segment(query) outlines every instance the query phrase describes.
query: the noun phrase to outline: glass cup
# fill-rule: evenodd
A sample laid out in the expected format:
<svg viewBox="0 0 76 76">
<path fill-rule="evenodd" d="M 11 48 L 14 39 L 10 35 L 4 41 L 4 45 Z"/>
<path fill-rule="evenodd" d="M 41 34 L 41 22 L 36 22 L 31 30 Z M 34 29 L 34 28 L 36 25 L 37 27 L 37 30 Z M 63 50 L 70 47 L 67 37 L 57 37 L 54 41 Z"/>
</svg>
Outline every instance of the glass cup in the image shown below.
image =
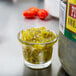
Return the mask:
<svg viewBox="0 0 76 76">
<path fill-rule="evenodd" d="M 46 67 L 50 66 L 51 62 L 52 62 L 52 58 L 53 46 L 55 44 L 57 40 L 57 35 L 54 33 L 56 36 L 56 38 L 52 41 L 44 43 L 32 43 L 25 41 L 21 40 L 22 36 L 22 34 L 20 31 L 18 34 L 18 39 L 22 45 L 22 48 L 24 60 L 25 65 L 30 68 L 35 69 L 39 69 L 48 68 Z"/>
</svg>

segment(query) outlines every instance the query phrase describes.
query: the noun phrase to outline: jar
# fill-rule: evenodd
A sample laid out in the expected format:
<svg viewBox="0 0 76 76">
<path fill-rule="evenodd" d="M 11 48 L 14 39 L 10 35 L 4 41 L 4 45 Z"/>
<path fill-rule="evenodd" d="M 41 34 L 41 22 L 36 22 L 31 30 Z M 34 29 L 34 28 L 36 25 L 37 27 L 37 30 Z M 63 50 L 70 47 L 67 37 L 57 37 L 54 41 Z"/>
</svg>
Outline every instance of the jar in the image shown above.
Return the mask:
<svg viewBox="0 0 76 76">
<path fill-rule="evenodd" d="M 24 64 L 28 67 L 34 69 L 43 69 L 48 67 L 48 65 L 49 67 L 52 61 L 52 58 L 53 46 L 55 44 L 57 40 L 57 35 L 56 38 L 53 40 L 48 42 L 42 43 L 33 43 L 26 41 L 24 41 L 20 38 L 22 38 L 22 31 L 18 33 L 18 39 L 22 45 L 22 49 L 24 61 Z M 54 32 L 53 33 L 56 35 Z"/>
<path fill-rule="evenodd" d="M 76 7 L 76 0 L 61 0 L 60 3 L 60 14 L 59 29 L 60 29 L 59 36 L 59 57 L 63 67 L 68 74 L 72 76 L 76 76 L 76 9 L 75 11 Z"/>
</svg>

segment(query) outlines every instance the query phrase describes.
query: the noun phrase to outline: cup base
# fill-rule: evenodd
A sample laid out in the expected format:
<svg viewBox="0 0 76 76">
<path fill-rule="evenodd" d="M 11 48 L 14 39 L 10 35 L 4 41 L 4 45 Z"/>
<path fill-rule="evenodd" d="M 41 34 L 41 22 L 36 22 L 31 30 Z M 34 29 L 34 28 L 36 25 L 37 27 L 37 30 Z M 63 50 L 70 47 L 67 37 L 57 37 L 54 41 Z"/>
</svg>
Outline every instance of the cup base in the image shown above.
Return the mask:
<svg viewBox="0 0 76 76">
<path fill-rule="evenodd" d="M 43 64 L 34 64 L 30 63 L 25 60 L 24 59 L 24 64 L 28 67 L 32 69 L 42 69 L 46 68 L 51 65 L 52 61 L 52 59 L 47 62 Z"/>
</svg>

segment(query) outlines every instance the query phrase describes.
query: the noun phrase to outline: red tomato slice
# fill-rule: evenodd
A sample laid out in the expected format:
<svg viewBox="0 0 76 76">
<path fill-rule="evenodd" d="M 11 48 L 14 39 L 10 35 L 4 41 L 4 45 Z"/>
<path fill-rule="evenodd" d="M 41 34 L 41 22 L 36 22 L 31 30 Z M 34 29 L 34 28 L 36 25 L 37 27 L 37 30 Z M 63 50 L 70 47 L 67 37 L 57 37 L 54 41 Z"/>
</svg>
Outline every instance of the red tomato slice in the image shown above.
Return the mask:
<svg viewBox="0 0 76 76">
<path fill-rule="evenodd" d="M 48 16 L 48 12 L 46 10 L 42 9 L 40 9 L 38 13 L 38 15 L 40 19 L 44 19 Z"/>
<path fill-rule="evenodd" d="M 36 16 L 39 10 L 37 7 L 32 7 L 28 9 L 31 10 L 35 13 Z"/>
<path fill-rule="evenodd" d="M 29 10 L 25 10 L 23 13 L 23 17 L 24 16 L 27 18 L 31 18 L 35 17 L 35 13 L 32 11 L 28 9 Z"/>
</svg>

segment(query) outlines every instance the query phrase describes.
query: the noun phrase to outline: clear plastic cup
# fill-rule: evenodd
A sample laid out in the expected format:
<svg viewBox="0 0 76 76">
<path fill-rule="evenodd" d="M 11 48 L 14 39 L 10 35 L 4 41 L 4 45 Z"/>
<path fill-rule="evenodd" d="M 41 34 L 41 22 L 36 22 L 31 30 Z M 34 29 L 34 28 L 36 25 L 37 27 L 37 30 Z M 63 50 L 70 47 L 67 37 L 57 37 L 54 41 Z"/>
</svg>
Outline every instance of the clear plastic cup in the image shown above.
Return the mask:
<svg viewBox="0 0 76 76">
<path fill-rule="evenodd" d="M 22 45 L 22 48 L 24 60 L 25 65 L 30 68 L 35 69 L 39 69 L 48 68 L 46 67 L 50 66 L 51 62 L 52 62 L 52 58 L 53 46 L 56 42 L 57 40 L 57 35 L 56 38 L 52 41 L 44 43 L 32 43 L 25 41 L 21 40 L 22 36 L 22 34 L 20 31 L 18 34 L 18 39 Z M 54 34 L 56 35 L 55 32 Z"/>
</svg>

